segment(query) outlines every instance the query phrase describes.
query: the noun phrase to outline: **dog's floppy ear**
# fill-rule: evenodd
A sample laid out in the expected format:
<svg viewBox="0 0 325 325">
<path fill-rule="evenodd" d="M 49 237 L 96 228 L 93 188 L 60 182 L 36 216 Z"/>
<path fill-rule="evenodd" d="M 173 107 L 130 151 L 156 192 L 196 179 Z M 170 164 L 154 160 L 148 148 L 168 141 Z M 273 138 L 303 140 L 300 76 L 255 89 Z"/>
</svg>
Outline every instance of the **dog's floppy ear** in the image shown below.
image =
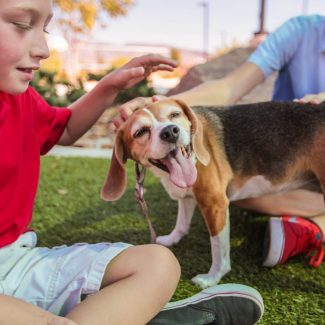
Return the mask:
<svg viewBox="0 0 325 325">
<path fill-rule="evenodd" d="M 191 123 L 192 141 L 193 149 L 197 158 L 203 165 L 207 166 L 209 163 L 210 159 L 210 155 L 208 151 L 206 149 L 204 145 L 203 136 L 203 129 L 201 121 L 199 120 L 191 108 L 186 104 L 182 101 L 177 99 L 175 101 L 182 107 L 183 111 L 188 118 Z"/>
<path fill-rule="evenodd" d="M 113 148 L 113 153 L 108 173 L 101 191 L 101 198 L 107 201 L 114 201 L 119 199 L 124 193 L 126 186 L 126 177 L 125 164 L 127 159 L 126 156 L 123 143 L 123 130 L 119 130 L 116 136 L 114 150 Z"/>
</svg>

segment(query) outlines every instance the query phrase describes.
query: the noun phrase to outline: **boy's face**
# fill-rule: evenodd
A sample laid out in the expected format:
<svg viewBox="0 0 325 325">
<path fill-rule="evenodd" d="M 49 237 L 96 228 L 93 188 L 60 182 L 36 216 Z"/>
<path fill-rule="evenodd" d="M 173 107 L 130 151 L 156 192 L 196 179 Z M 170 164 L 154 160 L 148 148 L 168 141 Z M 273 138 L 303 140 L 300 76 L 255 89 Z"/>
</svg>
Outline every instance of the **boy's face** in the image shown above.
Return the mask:
<svg viewBox="0 0 325 325">
<path fill-rule="evenodd" d="M 33 77 L 34 71 L 38 69 L 41 61 L 49 56 L 49 51 L 45 38 L 46 28 L 52 16 L 52 0 L 0 0 L 0 91 L 14 94 L 18 94 L 25 91 Z"/>
</svg>

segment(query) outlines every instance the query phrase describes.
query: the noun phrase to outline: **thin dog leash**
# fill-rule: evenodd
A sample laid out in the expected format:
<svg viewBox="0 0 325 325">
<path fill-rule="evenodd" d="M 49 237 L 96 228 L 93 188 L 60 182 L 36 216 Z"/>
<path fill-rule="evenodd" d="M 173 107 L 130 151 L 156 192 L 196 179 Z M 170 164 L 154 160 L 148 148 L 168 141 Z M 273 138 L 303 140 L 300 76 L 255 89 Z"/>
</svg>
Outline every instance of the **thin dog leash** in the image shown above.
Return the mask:
<svg viewBox="0 0 325 325">
<path fill-rule="evenodd" d="M 139 165 L 136 161 L 135 166 L 136 181 L 135 190 L 135 198 L 136 198 L 144 216 L 147 222 L 150 234 L 151 243 L 155 243 L 156 241 L 156 234 L 148 215 L 148 208 L 143 196 L 144 192 L 144 180 L 146 171 L 145 167 L 142 166 L 141 171 Z"/>
</svg>

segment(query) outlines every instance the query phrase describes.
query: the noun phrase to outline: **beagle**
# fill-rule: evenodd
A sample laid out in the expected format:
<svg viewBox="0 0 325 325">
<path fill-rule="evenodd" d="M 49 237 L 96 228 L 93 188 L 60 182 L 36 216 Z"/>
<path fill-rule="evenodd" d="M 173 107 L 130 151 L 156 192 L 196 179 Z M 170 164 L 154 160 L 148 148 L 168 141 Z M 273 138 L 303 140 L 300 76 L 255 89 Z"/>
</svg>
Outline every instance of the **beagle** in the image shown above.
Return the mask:
<svg viewBox="0 0 325 325">
<path fill-rule="evenodd" d="M 284 192 L 300 188 L 321 192 L 325 185 L 325 102 L 317 106 L 292 102 L 270 102 L 224 107 L 196 107 L 192 109 L 179 100 L 166 99 L 134 112 L 119 129 L 116 136 L 114 151 L 109 171 L 101 193 L 103 199 L 110 201 L 117 200 L 123 195 L 126 185 L 126 176 L 124 165 L 128 158 L 133 159 L 152 171 L 161 181 L 171 198 L 178 200 L 178 214 L 175 228 L 169 235 L 157 237 L 157 243 L 167 246 L 176 244 L 188 232 L 196 204 L 199 206 L 210 234 L 212 264 L 207 274 L 200 274 L 193 278 L 193 282 L 204 288 L 218 283 L 222 276 L 230 270 L 230 255 L 228 202 L 249 198 L 254 198 L 273 193 Z"/>
</svg>

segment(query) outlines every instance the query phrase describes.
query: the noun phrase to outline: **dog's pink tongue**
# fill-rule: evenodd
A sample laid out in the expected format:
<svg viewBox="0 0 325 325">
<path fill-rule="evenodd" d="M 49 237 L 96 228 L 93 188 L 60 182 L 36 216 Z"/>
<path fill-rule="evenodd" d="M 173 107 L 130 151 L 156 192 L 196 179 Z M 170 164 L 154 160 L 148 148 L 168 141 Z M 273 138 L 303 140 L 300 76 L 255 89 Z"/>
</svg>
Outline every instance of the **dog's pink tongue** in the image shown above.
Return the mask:
<svg viewBox="0 0 325 325">
<path fill-rule="evenodd" d="M 186 158 L 182 155 L 181 150 L 178 150 L 176 157 L 172 157 L 171 155 L 162 160 L 164 164 L 166 164 L 169 170 L 170 174 L 170 181 L 177 186 L 182 188 L 186 188 L 190 187 L 195 183 L 197 176 L 197 172 L 194 161 L 190 158 Z"/>
</svg>

